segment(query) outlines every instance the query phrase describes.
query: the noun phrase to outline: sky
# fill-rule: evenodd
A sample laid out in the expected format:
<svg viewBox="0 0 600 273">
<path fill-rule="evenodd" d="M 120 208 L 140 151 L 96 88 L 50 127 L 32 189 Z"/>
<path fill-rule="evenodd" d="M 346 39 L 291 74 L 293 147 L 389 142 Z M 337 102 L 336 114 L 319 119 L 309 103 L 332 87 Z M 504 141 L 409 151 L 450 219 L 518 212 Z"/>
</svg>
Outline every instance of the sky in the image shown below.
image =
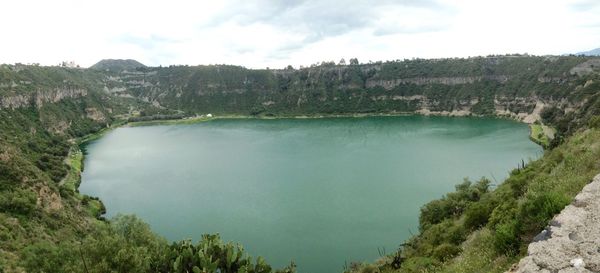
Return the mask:
<svg viewBox="0 0 600 273">
<path fill-rule="evenodd" d="M 260 0 L 185 1 L 179 0 L 158 1 L 94 0 L 21 0 L 3 2 L 0 17 L 0 63 L 40 63 L 44 65 L 55 65 L 63 61 L 72 61 L 86 68 L 103 59 L 134 59 L 151 66 L 218 64 L 232 64 L 255 68 L 282 68 L 288 65 L 298 67 L 320 62 L 356 58 L 362 62 L 417 58 L 465 57 L 494 54 L 523 53 L 538 55 L 574 53 L 600 47 L 600 0 L 348 0 L 344 1 L 322 0 L 290 0 L 286 1 Z"/>
</svg>

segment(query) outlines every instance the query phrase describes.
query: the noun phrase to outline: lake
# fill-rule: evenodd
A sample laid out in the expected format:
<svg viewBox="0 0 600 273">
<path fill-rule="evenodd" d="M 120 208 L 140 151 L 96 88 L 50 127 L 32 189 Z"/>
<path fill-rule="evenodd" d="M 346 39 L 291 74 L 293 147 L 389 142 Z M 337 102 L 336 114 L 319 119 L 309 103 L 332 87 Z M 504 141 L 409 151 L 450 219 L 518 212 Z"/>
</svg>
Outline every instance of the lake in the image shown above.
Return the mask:
<svg viewBox="0 0 600 273">
<path fill-rule="evenodd" d="M 300 272 L 319 273 L 341 272 L 345 264 L 354 261 L 374 261 L 383 249 L 390 254 L 412 233 L 417 233 L 419 209 L 424 204 L 450 191 L 466 177 L 476 180 L 485 175 L 494 183 L 499 183 L 524 160 L 541 157 L 542 149 L 528 139 L 528 126 L 514 121 L 489 118 L 401 116 L 391 117 L 301 119 L 220 119 L 188 125 L 165 125 L 119 128 L 88 145 L 80 192 L 102 198 L 110 217 L 119 213 L 134 213 L 150 224 L 154 231 L 171 240 L 190 238 L 198 240 L 203 233 L 220 233 L 224 240 L 240 242 L 253 257 L 262 256 L 275 267 L 282 267 L 294 259 Z"/>
</svg>

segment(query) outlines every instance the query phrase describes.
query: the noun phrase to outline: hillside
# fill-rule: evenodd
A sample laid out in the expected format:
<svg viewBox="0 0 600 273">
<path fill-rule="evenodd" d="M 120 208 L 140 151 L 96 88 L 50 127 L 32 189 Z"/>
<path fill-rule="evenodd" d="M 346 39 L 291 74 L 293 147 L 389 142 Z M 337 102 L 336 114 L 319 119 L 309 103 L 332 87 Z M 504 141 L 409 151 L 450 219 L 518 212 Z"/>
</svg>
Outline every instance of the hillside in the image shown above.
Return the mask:
<svg viewBox="0 0 600 273">
<path fill-rule="evenodd" d="M 558 109 L 569 112 L 582 106 L 590 92 L 596 92 L 598 83 L 593 81 L 600 69 L 600 59 L 581 56 L 544 56 L 508 55 L 460 59 L 406 60 L 357 65 L 337 65 L 329 63 L 302 69 L 266 70 L 253 70 L 235 66 L 175 66 L 160 68 L 145 68 L 138 71 L 121 73 L 111 78 L 117 94 L 136 97 L 165 107 L 178 109 L 191 114 L 217 113 L 268 116 L 295 115 L 339 115 L 361 113 L 409 113 L 455 115 L 490 115 L 511 117 L 530 123 L 539 120 L 543 109 Z"/>
<path fill-rule="evenodd" d="M 596 48 L 596 49 L 591 50 L 577 53 L 576 55 L 594 56 L 600 56 L 600 48 Z"/>
<path fill-rule="evenodd" d="M 510 55 L 461 59 L 409 60 L 356 65 L 338 65 L 327 63 L 303 69 L 254 70 L 236 66 L 201 66 L 143 67 L 129 61 L 102 61 L 93 69 L 76 69 L 19 65 L 0 65 L 0 239 L 0 272 L 68 272 L 79 271 L 100 272 L 180 272 L 204 269 L 210 272 L 272 272 L 265 260 L 248 258 L 243 250 L 214 236 L 206 236 L 196 245 L 186 241 L 169 244 L 150 230 L 148 226 L 135 217 L 125 216 L 109 221 L 102 217 L 104 210 L 100 200 L 79 194 L 77 189 L 83 154 L 78 145 L 84 138 L 136 118 L 165 118 L 208 113 L 255 115 L 261 116 L 412 113 L 455 115 L 490 115 L 511 117 L 528 122 L 538 122 L 557 128 L 557 136 L 542 159 L 519 166 L 505 182 L 492 189 L 486 180 L 458 185 L 457 191 L 423 206 L 420 233 L 403 244 L 399 251 L 383 257 L 376 264 L 355 264 L 347 270 L 354 272 L 421 272 L 425 270 L 447 272 L 502 272 L 525 254 L 525 247 L 554 214 L 558 213 L 600 169 L 599 133 L 600 119 L 600 59 L 581 56 L 514 56 Z M 280 272 L 293 272 L 291 265 Z"/>
<path fill-rule="evenodd" d="M 147 67 L 139 62 L 135 60 L 129 59 L 104 59 L 88 68 L 91 69 L 98 70 L 115 72 L 130 71 L 134 71 L 138 68 L 142 68 Z"/>
<path fill-rule="evenodd" d="M 297 70 L 254 70 L 233 66 L 177 66 L 161 68 L 148 68 L 134 72 L 120 74 L 115 80 L 123 83 L 125 90 L 119 93 L 128 94 L 166 106 L 192 112 L 232 113 L 270 115 L 326 114 L 396 112 L 445 113 L 457 115 L 473 114 L 484 115 L 512 115 L 523 118 L 545 104 L 558 105 L 563 108 L 571 108 L 579 102 L 578 93 L 572 92 L 574 87 L 585 83 L 581 75 L 595 71 L 598 67 L 577 67 L 591 59 L 586 57 L 493 56 L 464 59 L 407 60 L 358 65 L 337 65 L 330 63 Z"/>
</svg>

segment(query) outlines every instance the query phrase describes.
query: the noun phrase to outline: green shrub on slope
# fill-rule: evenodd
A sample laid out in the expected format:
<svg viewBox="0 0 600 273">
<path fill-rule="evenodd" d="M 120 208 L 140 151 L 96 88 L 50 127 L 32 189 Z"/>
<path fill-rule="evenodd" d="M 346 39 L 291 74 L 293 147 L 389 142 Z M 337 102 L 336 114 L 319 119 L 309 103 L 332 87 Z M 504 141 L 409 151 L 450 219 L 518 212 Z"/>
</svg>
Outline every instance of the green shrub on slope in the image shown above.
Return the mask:
<svg viewBox="0 0 600 273">
<path fill-rule="evenodd" d="M 564 143 L 553 149 L 546 152 L 543 157 L 511 172 L 510 176 L 493 191 L 487 190 L 489 181 L 483 180 L 475 184 L 463 183 L 456 187 L 456 191 L 423 206 L 420 222 L 421 233 L 410 239 L 378 269 L 383 272 L 504 272 L 513 263 L 526 254 L 526 248 L 533 238 L 537 234 L 547 225 L 551 218 L 563 209 L 572 199 L 600 170 L 600 129 L 586 129 L 568 138 Z M 349 272 L 362 272 L 363 266 L 349 270 Z M 396 259 L 402 263 L 392 264 Z"/>
</svg>

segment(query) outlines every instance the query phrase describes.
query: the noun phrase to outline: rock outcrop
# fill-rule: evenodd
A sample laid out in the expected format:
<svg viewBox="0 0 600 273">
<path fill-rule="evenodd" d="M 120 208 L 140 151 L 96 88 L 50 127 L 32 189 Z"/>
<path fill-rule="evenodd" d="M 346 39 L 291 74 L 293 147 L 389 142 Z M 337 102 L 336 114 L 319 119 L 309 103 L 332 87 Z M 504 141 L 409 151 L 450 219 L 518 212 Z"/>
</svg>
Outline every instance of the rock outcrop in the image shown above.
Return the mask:
<svg viewBox="0 0 600 273">
<path fill-rule="evenodd" d="M 0 97 L 0 109 L 14 109 L 31 106 L 41 107 L 46 103 L 55 103 L 68 98 L 77 98 L 87 96 L 88 92 L 84 89 L 74 88 L 57 88 L 50 90 L 42 90 L 21 94 L 4 96 Z"/>
<path fill-rule="evenodd" d="M 427 85 L 433 84 L 450 85 L 471 84 L 478 81 L 484 80 L 488 80 L 497 81 L 502 83 L 506 82 L 509 78 L 508 76 L 501 75 L 497 76 L 481 76 L 459 77 L 426 77 L 406 78 L 387 80 L 366 80 L 366 87 L 369 88 L 380 86 L 387 90 L 389 90 L 399 85 L 404 84 Z"/>
<path fill-rule="evenodd" d="M 537 236 L 528 248 L 528 256 L 522 259 L 515 270 L 510 271 L 516 273 L 526 273 L 541 272 L 545 273 L 594 272 L 600 272 L 600 174 L 576 196 L 574 201 L 550 222 L 549 226 Z"/>
<path fill-rule="evenodd" d="M 570 72 L 572 74 L 582 76 L 591 74 L 599 70 L 600 70 L 600 59 L 591 59 L 576 66 L 571 69 Z"/>
</svg>

